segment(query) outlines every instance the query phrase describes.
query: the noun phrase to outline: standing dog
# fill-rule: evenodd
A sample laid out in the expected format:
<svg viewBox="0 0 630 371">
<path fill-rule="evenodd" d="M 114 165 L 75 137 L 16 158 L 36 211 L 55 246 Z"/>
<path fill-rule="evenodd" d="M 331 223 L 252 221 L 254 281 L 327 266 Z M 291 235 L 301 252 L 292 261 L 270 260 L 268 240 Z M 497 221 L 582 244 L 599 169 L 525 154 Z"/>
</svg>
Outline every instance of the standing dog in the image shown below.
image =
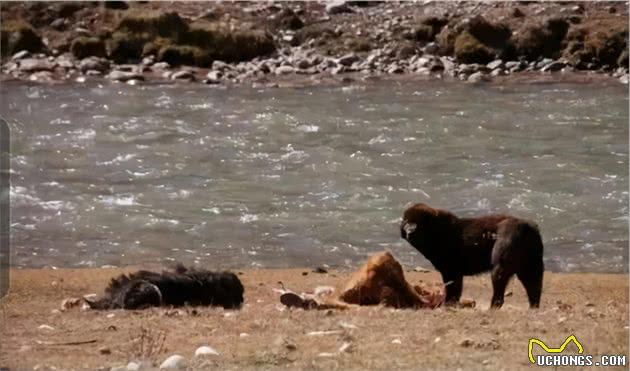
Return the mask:
<svg viewBox="0 0 630 371">
<path fill-rule="evenodd" d="M 493 290 L 491 308 L 500 308 L 504 301 L 505 289 L 511 277 L 516 274 L 526 290 L 531 308 L 539 307 L 542 288 L 544 267 L 543 260 L 543 244 L 537 225 L 533 222 L 506 215 L 491 215 L 474 218 L 460 218 L 445 210 L 435 209 L 423 204 L 416 204 L 405 210 L 400 228 L 402 237 L 425 256 L 441 274 L 446 287 L 446 302 L 451 304 L 459 301 L 463 286 L 463 276 L 476 274 L 487 271 L 491 271 Z"/>
</svg>

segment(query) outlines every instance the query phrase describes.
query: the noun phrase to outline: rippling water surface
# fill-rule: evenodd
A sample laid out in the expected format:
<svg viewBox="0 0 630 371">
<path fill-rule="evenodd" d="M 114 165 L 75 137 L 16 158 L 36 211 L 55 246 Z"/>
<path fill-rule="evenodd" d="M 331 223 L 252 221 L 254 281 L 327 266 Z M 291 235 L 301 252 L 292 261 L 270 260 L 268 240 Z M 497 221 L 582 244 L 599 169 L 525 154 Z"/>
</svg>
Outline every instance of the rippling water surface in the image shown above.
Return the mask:
<svg viewBox="0 0 630 371">
<path fill-rule="evenodd" d="M 358 265 L 368 253 L 389 248 L 407 265 L 430 265 L 399 237 L 398 225 L 403 208 L 413 200 L 452 210 L 462 216 L 504 211 L 538 221 L 543 234 L 549 270 L 628 272 L 628 98 L 626 86 L 554 84 L 501 86 L 439 83 L 389 83 L 369 86 L 323 87 L 291 89 L 211 88 L 199 85 L 72 85 L 50 86 L 3 83 L 0 108 L 12 127 L 12 264 L 18 266 L 89 266 L 167 263 L 174 260 L 211 267 Z"/>
</svg>

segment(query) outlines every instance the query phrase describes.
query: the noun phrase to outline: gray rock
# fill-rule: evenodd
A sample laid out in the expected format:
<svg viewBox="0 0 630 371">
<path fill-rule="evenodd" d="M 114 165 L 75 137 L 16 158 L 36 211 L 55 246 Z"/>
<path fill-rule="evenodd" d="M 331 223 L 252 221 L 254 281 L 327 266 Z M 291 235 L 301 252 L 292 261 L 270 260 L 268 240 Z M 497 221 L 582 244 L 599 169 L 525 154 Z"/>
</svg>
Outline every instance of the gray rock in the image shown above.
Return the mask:
<svg viewBox="0 0 630 371">
<path fill-rule="evenodd" d="M 85 72 L 86 77 L 87 76 L 101 76 L 103 73 L 101 71 L 95 70 L 89 70 Z"/>
<path fill-rule="evenodd" d="M 543 72 L 554 72 L 559 71 L 565 67 L 566 63 L 559 61 L 554 61 L 544 66 L 541 70 Z"/>
<path fill-rule="evenodd" d="M 544 59 L 536 63 L 535 64 L 535 68 L 541 69 L 550 64 L 554 61 L 553 60 L 549 58 L 544 58 Z"/>
<path fill-rule="evenodd" d="M 308 69 L 311 65 L 310 61 L 306 59 L 300 59 L 296 64 L 299 69 Z"/>
<path fill-rule="evenodd" d="M 275 74 L 278 75 L 286 75 L 290 74 L 294 72 L 294 68 L 292 66 L 288 66 L 284 65 L 282 66 L 280 66 L 275 69 Z"/>
<path fill-rule="evenodd" d="M 220 81 L 223 76 L 222 72 L 218 71 L 209 71 L 206 76 L 206 80 L 210 80 L 206 82 L 211 84 L 215 83 L 220 83 Z"/>
<path fill-rule="evenodd" d="M 404 73 L 404 70 L 400 65 L 394 64 L 387 69 L 387 73 L 390 74 L 400 74 Z"/>
<path fill-rule="evenodd" d="M 55 64 L 50 62 L 45 59 L 27 58 L 19 61 L 19 70 L 25 72 L 49 71 L 51 71 L 55 68 Z"/>
<path fill-rule="evenodd" d="M 156 70 L 166 70 L 170 68 L 171 67 L 169 63 L 165 62 L 160 62 L 153 64 L 151 67 Z"/>
<path fill-rule="evenodd" d="M 224 62 L 220 60 L 214 60 L 212 64 L 212 69 L 215 70 L 223 71 L 227 69 L 231 69 L 231 66 L 225 62 Z"/>
<path fill-rule="evenodd" d="M 89 57 L 80 61 L 78 68 L 81 72 L 85 73 L 87 71 L 92 70 L 102 72 L 104 72 L 109 69 L 110 65 L 109 61 L 107 59 L 95 57 Z"/>
<path fill-rule="evenodd" d="M 490 72 L 490 76 L 494 77 L 498 76 L 502 76 L 506 74 L 504 70 L 500 68 L 496 68 Z"/>
<path fill-rule="evenodd" d="M 446 72 L 450 72 L 455 70 L 455 63 L 448 58 L 444 57 L 441 57 L 440 60 L 442 64 L 445 71 Z"/>
<path fill-rule="evenodd" d="M 491 70 L 493 70 L 499 68 L 503 68 L 504 64 L 502 60 L 498 59 L 488 63 L 486 66 Z"/>
<path fill-rule="evenodd" d="M 439 45 L 435 42 L 430 42 L 423 48 L 423 52 L 427 54 L 436 54 L 439 50 Z"/>
<path fill-rule="evenodd" d="M 482 72 L 475 72 L 468 77 L 467 81 L 473 83 L 477 83 L 487 81 L 489 81 L 489 79 L 486 74 L 485 74 Z"/>
<path fill-rule="evenodd" d="M 66 19 L 62 18 L 58 18 L 56 19 L 50 23 L 50 27 L 51 27 L 59 31 L 63 31 L 65 28 L 67 24 Z"/>
<path fill-rule="evenodd" d="M 326 12 L 331 15 L 335 14 L 348 13 L 352 13 L 353 11 L 352 10 L 345 1 L 344 1 L 334 0 L 336 1 L 329 2 L 326 6 Z"/>
<path fill-rule="evenodd" d="M 180 355 L 175 354 L 169 357 L 164 361 L 162 363 L 159 368 L 160 369 L 169 369 L 173 370 L 184 369 L 186 366 L 186 359 Z"/>
<path fill-rule="evenodd" d="M 629 81 L 629 75 L 624 75 L 619 78 L 619 81 L 623 84 L 624 84 L 628 85 Z"/>
<path fill-rule="evenodd" d="M 12 56 L 11 60 L 17 60 L 29 57 L 30 55 L 29 51 L 25 50 L 23 50 L 16 53 Z"/>
<path fill-rule="evenodd" d="M 111 72 L 106 76 L 111 80 L 123 82 L 124 82 L 132 80 L 138 80 L 142 81 L 144 80 L 144 76 L 138 73 L 115 70 Z"/>
<path fill-rule="evenodd" d="M 139 363 L 133 362 L 129 362 L 126 367 L 126 370 L 129 371 L 139 371 L 141 368 L 141 364 Z"/>
<path fill-rule="evenodd" d="M 350 54 L 345 55 L 338 59 L 337 62 L 338 63 L 344 66 L 350 66 L 354 63 L 359 61 L 360 58 L 355 54 L 354 53 L 350 53 Z"/>
<path fill-rule="evenodd" d="M 195 76 L 193 72 L 189 70 L 181 70 L 172 74 L 170 77 L 173 80 L 186 80 L 193 81 L 195 80 Z"/>
<path fill-rule="evenodd" d="M 202 346 L 198 348 L 197 348 L 195 352 L 195 357 L 210 356 L 217 356 L 221 354 L 213 348 L 208 346 Z"/>
</svg>

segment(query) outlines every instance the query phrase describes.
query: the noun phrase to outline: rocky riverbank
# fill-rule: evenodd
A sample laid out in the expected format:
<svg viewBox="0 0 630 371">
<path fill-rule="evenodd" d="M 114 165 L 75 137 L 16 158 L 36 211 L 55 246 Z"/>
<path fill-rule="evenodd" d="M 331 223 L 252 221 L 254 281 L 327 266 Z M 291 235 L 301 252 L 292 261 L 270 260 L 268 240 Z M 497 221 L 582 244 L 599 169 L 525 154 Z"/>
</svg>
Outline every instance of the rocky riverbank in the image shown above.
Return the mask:
<svg viewBox="0 0 630 371">
<path fill-rule="evenodd" d="M 498 80 L 534 73 L 555 76 L 573 74 L 609 76 L 628 84 L 628 7 L 626 2 L 570 3 L 513 2 L 509 3 L 443 2 L 334 2 L 256 3 L 234 2 L 225 3 L 123 2 L 2 3 L 2 79 L 18 79 L 47 82 L 71 80 L 82 82 L 88 79 L 106 79 L 134 84 L 146 81 L 178 80 L 203 82 L 209 84 L 274 84 L 283 80 L 298 80 L 316 83 L 329 80 L 348 81 L 411 75 L 476 82 Z"/>
</svg>

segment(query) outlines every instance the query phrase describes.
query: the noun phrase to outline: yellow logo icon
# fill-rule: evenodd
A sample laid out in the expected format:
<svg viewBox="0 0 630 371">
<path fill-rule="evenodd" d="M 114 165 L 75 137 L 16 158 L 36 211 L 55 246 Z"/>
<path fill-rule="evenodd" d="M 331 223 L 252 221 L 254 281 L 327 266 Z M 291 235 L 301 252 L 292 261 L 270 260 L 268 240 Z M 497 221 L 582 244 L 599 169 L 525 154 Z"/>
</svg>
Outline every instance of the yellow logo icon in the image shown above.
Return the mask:
<svg viewBox="0 0 630 371">
<path fill-rule="evenodd" d="M 545 352 L 550 353 L 559 353 L 563 352 L 570 342 L 572 342 L 577 346 L 579 355 L 583 353 L 583 347 L 574 335 L 570 335 L 572 336 L 567 337 L 560 347 L 556 348 L 550 348 L 542 341 L 538 339 L 533 338 L 529 339 L 528 350 L 529 359 L 532 364 L 536 363 L 532 352 L 534 344 L 538 344 Z"/>
</svg>

